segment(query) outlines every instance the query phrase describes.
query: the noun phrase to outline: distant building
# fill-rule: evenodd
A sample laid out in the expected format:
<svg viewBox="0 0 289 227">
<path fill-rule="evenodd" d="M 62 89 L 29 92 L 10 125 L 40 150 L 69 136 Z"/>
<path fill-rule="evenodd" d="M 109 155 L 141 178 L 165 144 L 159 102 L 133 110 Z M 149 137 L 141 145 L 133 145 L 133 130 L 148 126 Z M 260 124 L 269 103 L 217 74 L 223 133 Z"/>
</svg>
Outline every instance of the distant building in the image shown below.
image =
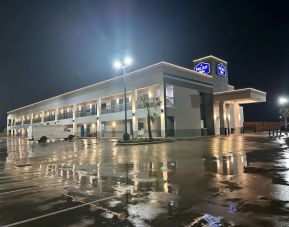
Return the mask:
<svg viewBox="0 0 289 227">
<path fill-rule="evenodd" d="M 228 84 L 228 75 L 227 62 L 213 56 L 209 56 L 194 60 L 194 70 L 163 62 L 152 65 L 127 74 L 126 80 L 127 84 L 128 130 L 132 136 L 147 136 L 146 111 L 138 97 L 143 96 L 149 100 L 158 96 L 162 102 L 160 107 L 151 106 L 151 111 L 157 113 L 159 117 L 152 125 L 153 135 L 160 137 L 194 137 L 204 135 L 224 134 L 227 129 L 239 133 L 243 125 L 243 104 L 261 102 L 266 102 L 266 93 L 252 88 L 234 90 L 234 86 Z M 121 137 L 124 130 L 124 113 L 123 76 L 114 78 L 35 103 L 8 112 L 7 121 L 7 135 L 12 136 L 26 136 L 28 125 L 60 124 L 68 126 L 76 136 L 83 137 Z"/>
</svg>

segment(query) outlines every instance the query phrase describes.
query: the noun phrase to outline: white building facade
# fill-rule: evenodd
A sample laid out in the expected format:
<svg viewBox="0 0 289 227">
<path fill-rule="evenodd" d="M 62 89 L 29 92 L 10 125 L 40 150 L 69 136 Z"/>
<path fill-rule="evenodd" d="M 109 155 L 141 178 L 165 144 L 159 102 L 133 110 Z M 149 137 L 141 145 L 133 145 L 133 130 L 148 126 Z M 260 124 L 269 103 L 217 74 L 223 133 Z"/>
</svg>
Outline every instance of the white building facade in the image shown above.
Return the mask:
<svg viewBox="0 0 289 227">
<path fill-rule="evenodd" d="M 205 135 L 219 135 L 228 132 L 241 133 L 243 125 L 243 104 L 266 101 L 266 93 L 255 89 L 249 88 L 235 90 L 233 86 L 228 84 L 228 77 L 227 62 L 213 56 L 208 56 L 194 61 L 194 70 L 185 68 L 165 62 L 161 62 L 130 73 L 126 74 L 128 131 L 134 137 L 144 137 L 148 136 L 146 119 L 147 111 L 140 100 L 140 95 L 149 101 L 151 112 L 156 114 L 156 119 L 152 124 L 152 132 L 154 137 L 195 137 Z M 26 136 L 28 127 L 32 125 L 65 125 L 70 128 L 75 136 L 80 137 L 115 138 L 122 137 L 124 130 L 124 76 L 114 78 L 32 104 L 7 112 L 7 136 Z M 162 101 L 160 106 L 154 106 L 153 98 L 158 98 Z"/>
</svg>

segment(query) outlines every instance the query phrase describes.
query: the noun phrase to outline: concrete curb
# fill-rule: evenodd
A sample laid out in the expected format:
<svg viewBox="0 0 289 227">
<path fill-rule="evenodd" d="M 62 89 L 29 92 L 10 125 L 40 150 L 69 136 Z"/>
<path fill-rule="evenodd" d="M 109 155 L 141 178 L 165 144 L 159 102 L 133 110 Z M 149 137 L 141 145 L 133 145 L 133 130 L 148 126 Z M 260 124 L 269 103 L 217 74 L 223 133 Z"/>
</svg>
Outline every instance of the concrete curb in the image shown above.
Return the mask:
<svg viewBox="0 0 289 227">
<path fill-rule="evenodd" d="M 118 143 L 118 142 L 114 145 L 119 146 L 124 146 L 139 145 L 144 145 L 153 144 L 157 144 L 169 142 L 174 142 L 171 140 L 166 140 L 162 141 L 159 141 L 147 142 L 131 143 Z"/>
</svg>

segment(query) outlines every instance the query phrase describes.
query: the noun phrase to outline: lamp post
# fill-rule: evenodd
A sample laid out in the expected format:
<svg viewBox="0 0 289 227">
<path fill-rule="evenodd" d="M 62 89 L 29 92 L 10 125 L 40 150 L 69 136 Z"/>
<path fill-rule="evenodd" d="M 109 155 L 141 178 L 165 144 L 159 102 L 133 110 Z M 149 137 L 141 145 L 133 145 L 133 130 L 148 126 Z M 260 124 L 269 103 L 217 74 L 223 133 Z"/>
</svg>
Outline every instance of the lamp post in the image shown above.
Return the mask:
<svg viewBox="0 0 289 227">
<path fill-rule="evenodd" d="M 127 57 L 122 61 L 117 61 L 114 63 L 114 67 L 118 69 L 123 69 L 124 85 L 124 96 L 125 114 L 125 131 L 123 135 L 123 140 L 125 141 L 129 140 L 130 136 L 128 132 L 127 131 L 127 100 L 126 95 L 127 91 L 126 84 L 126 67 L 130 65 L 132 63 L 132 59 L 128 57 Z"/>
<path fill-rule="evenodd" d="M 279 104 L 281 105 L 281 109 L 280 114 L 281 114 L 280 119 L 281 120 L 280 133 L 282 132 L 282 124 L 283 120 L 282 122 L 283 117 L 282 114 L 282 110 L 284 107 L 284 106 L 288 101 L 288 99 L 284 97 L 279 97 Z M 286 125 L 284 125 L 285 129 L 285 134 L 287 134 L 287 119 L 284 119 L 284 123 L 286 123 Z"/>
</svg>

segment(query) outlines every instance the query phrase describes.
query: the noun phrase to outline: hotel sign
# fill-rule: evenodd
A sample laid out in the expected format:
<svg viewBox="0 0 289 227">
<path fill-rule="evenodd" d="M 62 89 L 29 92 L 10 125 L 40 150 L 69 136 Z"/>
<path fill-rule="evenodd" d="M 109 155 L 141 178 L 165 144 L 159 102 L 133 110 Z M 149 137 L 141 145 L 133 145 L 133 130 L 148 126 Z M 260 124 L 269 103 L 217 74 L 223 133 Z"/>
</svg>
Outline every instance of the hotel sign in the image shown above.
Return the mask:
<svg viewBox="0 0 289 227">
<path fill-rule="evenodd" d="M 201 62 L 194 67 L 194 71 L 199 72 L 197 73 L 208 74 L 210 73 L 210 64 L 208 63 Z"/>
<path fill-rule="evenodd" d="M 219 63 L 217 66 L 217 74 L 221 76 L 225 77 L 227 73 L 226 68 L 224 65 L 225 64 Z"/>
</svg>

